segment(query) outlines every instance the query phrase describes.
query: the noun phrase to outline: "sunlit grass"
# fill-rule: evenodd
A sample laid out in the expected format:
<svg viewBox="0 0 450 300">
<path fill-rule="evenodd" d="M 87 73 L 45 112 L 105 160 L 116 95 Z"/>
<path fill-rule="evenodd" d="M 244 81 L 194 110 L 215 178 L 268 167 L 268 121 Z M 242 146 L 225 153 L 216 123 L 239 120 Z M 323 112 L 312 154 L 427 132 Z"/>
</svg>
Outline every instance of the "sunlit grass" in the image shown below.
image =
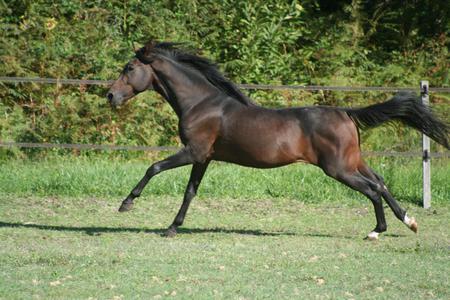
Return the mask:
<svg viewBox="0 0 450 300">
<path fill-rule="evenodd" d="M 387 212 L 389 231 L 377 242 L 362 240 L 366 233 L 374 227 L 375 219 L 369 203 L 342 206 L 335 203 L 306 204 L 294 199 L 218 199 L 202 199 L 193 202 L 184 225 L 175 238 L 169 239 L 159 236 L 172 220 L 181 202 L 179 198 L 147 195 L 139 199 L 139 204 L 131 213 L 117 213 L 118 200 L 109 198 L 26 197 L 6 196 L 0 202 L 0 299 L 146 299 L 172 297 L 183 299 L 278 299 L 349 298 L 362 299 L 449 298 L 448 251 L 450 206 L 437 205 L 430 212 L 407 203 L 410 214 L 418 219 L 421 228 L 417 236 Z"/>
</svg>

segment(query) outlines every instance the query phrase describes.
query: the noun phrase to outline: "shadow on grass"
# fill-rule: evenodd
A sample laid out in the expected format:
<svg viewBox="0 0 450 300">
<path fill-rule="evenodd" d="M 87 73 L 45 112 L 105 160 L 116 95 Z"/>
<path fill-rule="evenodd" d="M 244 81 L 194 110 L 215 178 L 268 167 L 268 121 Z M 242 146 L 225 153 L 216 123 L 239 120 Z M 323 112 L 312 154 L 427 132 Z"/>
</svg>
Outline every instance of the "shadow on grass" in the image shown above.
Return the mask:
<svg viewBox="0 0 450 300">
<path fill-rule="evenodd" d="M 163 234 L 168 228 L 156 228 L 150 229 L 146 228 L 126 227 L 95 227 L 97 226 L 89 227 L 76 227 L 55 225 L 27 224 L 16 222 L 0 222 L 0 228 L 6 227 L 13 228 L 31 228 L 43 230 L 76 232 L 84 232 L 89 235 L 98 235 L 102 233 L 119 233 L 123 232 L 138 233 L 144 233 Z M 217 228 L 207 228 L 203 229 L 197 228 L 178 228 L 177 233 L 180 234 L 213 233 L 224 233 L 237 234 L 261 236 L 271 236 L 294 235 L 296 233 L 286 232 L 265 232 L 258 230 L 231 229 Z"/>
<path fill-rule="evenodd" d="M 48 225 L 13 222 L 4 222 L 0 221 L 0 228 L 30 228 L 42 230 L 77 232 L 84 232 L 88 235 L 95 236 L 100 235 L 103 233 L 121 233 L 125 232 L 136 233 L 149 233 L 163 235 L 168 228 L 156 228 L 150 229 L 146 228 L 126 227 L 99 227 L 95 226 L 89 227 L 66 226 L 56 225 Z M 239 234 L 242 235 L 265 236 L 300 236 L 324 238 L 336 238 L 353 239 L 356 237 L 346 236 L 338 236 L 329 234 L 317 233 L 305 233 L 283 232 L 266 232 L 259 230 L 233 229 L 228 229 L 216 227 L 217 228 L 178 228 L 177 233 L 180 234 L 190 234 L 213 233 Z"/>
</svg>

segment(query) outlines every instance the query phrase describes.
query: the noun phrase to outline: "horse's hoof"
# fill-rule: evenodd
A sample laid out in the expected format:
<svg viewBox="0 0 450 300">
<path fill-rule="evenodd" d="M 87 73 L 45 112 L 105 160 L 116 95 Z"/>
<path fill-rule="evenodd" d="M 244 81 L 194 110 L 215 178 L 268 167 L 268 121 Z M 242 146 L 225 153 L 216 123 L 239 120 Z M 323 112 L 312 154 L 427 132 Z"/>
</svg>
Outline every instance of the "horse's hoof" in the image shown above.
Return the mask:
<svg viewBox="0 0 450 300">
<path fill-rule="evenodd" d="M 175 237 L 177 233 L 176 229 L 171 227 L 172 228 L 167 229 L 163 235 L 164 237 L 171 238 Z"/>
<path fill-rule="evenodd" d="M 409 218 L 407 214 L 405 214 L 403 222 L 409 229 L 416 233 L 417 233 L 418 229 L 418 225 L 414 217 Z"/>
<path fill-rule="evenodd" d="M 379 238 L 379 233 L 374 231 L 373 231 L 369 233 L 365 239 L 372 241 L 377 241 Z"/>
<path fill-rule="evenodd" d="M 131 210 L 133 206 L 133 203 L 131 202 L 123 202 L 120 207 L 118 211 L 121 212 L 125 212 Z"/>
<path fill-rule="evenodd" d="M 413 218 L 412 217 L 410 221 L 409 228 L 415 233 L 417 233 L 418 229 L 418 225 L 415 219 Z"/>
</svg>

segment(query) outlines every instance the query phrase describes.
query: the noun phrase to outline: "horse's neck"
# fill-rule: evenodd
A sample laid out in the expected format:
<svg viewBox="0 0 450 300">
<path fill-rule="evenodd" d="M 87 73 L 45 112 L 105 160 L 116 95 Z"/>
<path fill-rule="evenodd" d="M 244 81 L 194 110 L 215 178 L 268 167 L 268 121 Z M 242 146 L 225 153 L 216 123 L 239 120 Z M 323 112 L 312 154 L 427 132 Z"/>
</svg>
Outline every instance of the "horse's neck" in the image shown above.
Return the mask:
<svg viewBox="0 0 450 300">
<path fill-rule="evenodd" d="M 154 89 L 163 96 L 167 100 L 179 117 L 185 112 L 203 100 L 219 93 L 219 90 L 211 84 L 201 75 L 196 71 L 181 65 L 169 59 L 161 59 L 161 60 L 152 64 L 152 66 L 159 79 L 159 87 Z"/>
</svg>

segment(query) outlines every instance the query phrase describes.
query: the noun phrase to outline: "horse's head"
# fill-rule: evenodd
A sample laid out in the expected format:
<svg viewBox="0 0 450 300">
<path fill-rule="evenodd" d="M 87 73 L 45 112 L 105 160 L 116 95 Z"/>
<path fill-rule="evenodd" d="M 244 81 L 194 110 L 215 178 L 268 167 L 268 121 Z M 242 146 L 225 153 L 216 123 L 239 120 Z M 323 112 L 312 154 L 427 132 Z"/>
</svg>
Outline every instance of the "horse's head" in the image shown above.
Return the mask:
<svg viewBox="0 0 450 300">
<path fill-rule="evenodd" d="M 135 58 L 130 61 L 124 68 L 118 79 L 113 84 L 107 94 L 107 97 L 111 105 L 118 106 L 125 103 L 129 99 L 142 92 L 149 89 L 158 89 L 160 82 L 157 77 L 154 70 L 154 65 L 158 63 L 157 57 L 160 52 L 176 50 L 177 43 L 164 42 L 160 43 L 156 41 L 150 40 L 142 48 L 135 50 Z"/>
<path fill-rule="evenodd" d="M 130 61 L 124 68 L 119 77 L 112 85 L 107 94 L 107 98 L 112 106 L 118 106 L 123 104 L 136 95 L 148 89 L 153 88 L 153 82 L 155 78 L 155 73 L 150 65 L 142 63 L 139 59 L 135 58 Z"/>
</svg>

